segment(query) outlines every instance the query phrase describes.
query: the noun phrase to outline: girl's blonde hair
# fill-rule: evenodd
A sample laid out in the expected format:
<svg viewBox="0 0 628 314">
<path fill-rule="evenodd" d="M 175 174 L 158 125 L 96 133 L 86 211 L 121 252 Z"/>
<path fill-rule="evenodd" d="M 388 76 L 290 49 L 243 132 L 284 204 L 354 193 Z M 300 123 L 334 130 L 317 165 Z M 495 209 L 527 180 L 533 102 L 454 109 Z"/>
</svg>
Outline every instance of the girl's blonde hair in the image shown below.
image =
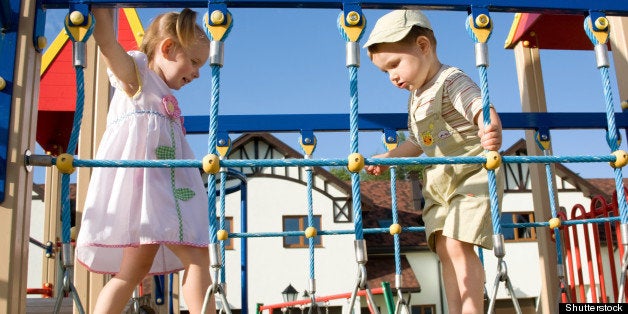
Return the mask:
<svg viewBox="0 0 628 314">
<path fill-rule="evenodd" d="M 155 54 L 156 47 L 163 39 L 172 38 L 175 42 L 175 44 L 187 50 L 199 41 L 206 41 L 209 45 L 209 39 L 205 36 L 204 32 L 196 22 L 197 13 L 190 9 L 186 8 L 179 12 L 171 12 L 162 14 L 156 17 L 150 25 L 145 33 L 142 43 L 139 49 L 147 55 L 149 61 L 152 61 Z"/>
</svg>

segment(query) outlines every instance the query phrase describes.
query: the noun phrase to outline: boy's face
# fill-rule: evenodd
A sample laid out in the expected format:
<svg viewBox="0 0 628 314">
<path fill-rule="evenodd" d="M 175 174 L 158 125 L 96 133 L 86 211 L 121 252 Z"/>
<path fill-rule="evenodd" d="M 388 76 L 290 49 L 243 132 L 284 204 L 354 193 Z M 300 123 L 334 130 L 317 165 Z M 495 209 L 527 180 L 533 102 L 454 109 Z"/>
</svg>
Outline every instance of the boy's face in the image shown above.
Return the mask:
<svg viewBox="0 0 628 314">
<path fill-rule="evenodd" d="M 412 43 L 405 43 L 401 42 L 391 43 L 382 43 L 378 44 L 374 52 L 370 54 L 371 59 L 375 66 L 389 75 L 389 78 L 392 84 L 401 89 L 413 91 L 421 87 L 429 80 L 428 74 L 433 59 L 428 56 L 432 55 L 429 43 L 425 45 L 424 41 L 429 41 L 424 37 L 418 37 L 416 41 Z"/>
</svg>

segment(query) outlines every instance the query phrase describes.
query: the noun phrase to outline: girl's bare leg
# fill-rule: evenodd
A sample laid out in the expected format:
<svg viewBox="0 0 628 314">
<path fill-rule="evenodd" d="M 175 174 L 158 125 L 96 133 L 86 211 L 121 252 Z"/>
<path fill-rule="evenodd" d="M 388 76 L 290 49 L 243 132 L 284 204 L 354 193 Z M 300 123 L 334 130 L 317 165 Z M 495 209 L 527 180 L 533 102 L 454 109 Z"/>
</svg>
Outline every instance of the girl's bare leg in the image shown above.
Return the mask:
<svg viewBox="0 0 628 314">
<path fill-rule="evenodd" d="M 105 313 L 121 313 L 130 299 L 135 288 L 147 274 L 150 269 L 159 245 L 142 245 L 138 247 L 130 247 L 124 249 L 120 272 L 107 282 L 99 294 L 94 310 L 94 314 Z"/>
<path fill-rule="evenodd" d="M 209 253 L 207 247 L 198 247 L 170 245 L 168 247 L 176 254 L 184 265 L 185 271 L 182 282 L 184 298 L 190 314 L 196 314 L 201 313 L 205 297 L 206 292 L 211 283 L 211 277 L 209 271 Z M 208 314 L 214 314 L 216 308 L 213 296 L 212 295 L 206 307 Z"/>
</svg>

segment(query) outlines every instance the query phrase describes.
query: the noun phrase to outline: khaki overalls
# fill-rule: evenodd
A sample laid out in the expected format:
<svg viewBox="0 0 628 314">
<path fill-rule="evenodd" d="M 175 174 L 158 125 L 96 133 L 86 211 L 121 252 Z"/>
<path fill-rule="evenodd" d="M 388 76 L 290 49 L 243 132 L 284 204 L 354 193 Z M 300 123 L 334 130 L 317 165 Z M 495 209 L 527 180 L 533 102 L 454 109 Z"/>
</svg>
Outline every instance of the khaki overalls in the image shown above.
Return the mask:
<svg viewBox="0 0 628 314">
<path fill-rule="evenodd" d="M 426 166 L 423 177 L 424 181 L 423 195 L 425 199 L 423 214 L 429 246 L 431 250 L 435 252 L 434 232 L 441 230 L 443 235 L 451 238 L 481 246 L 488 249 L 492 249 L 492 236 L 493 232 L 491 219 L 487 172 L 481 164 L 440 164 Z M 445 79 L 452 73 L 459 70 L 453 67 L 445 70 L 441 73 L 434 84 L 439 89 L 431 105 L 433 110 L 423 119 L 411 123 L 410 127 L 425 154 L 430 157 L 457 156 L 478 156 L 484 152 L 478 136 L 472 136 L 465 138 L 445 121 L 441 115 L 444 84 Z M 496 174 L 499 199 L 501 204 L 503 190 L 503 176 Z M 414 93 L 410 102 L 415 101 Z M 409 113 L 414 116 L 414 111 Z"/>
</svg>

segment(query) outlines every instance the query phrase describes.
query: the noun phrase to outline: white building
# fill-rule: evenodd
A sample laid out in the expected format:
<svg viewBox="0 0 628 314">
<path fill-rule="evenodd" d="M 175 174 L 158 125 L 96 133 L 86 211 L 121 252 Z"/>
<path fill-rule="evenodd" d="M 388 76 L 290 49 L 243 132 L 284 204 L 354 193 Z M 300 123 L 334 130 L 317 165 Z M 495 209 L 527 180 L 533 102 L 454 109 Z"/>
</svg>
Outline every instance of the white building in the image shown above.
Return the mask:
<svg viewBox="0 0 628 314">
<path fill-rule="evenodd" d="M 230 176 L 226 186 L 232 191 L 225 196 L 226 230 L 237 235 L 243 233 L 243 218 L 246 218 L 246 233 L 252 236 L 231 238 L 226 241 L 225 262 L 226 294 L 231 309 L 237 314 L 244 305 L 248 307 L 248 313 L 255 313 L 257 304 L 269 305 L 283 302 L 281 292 L 290 284 L 297 290 L 301 300 L 311 281 L 308 240 L 301 236 L 284 237 L 264 236 L 284 231 L 303 231 L 307 226 L 308 207 L 307 174 L 305 168 L 289 167 L 252 167 L 232 169 L 246 176 L 246 184 Z M 356 218 L 352 208 L 351 185 L 339 179 L 323 168 L 313 167 L 312 208 L 316 229 L 339 234 L 316 236 L 314 259 L 315 297 L 353 293 L 358 275 L 353 232 Z M 402 287 L 403 295 L 411 293 L 410 304 L 413 313 L 446 313 L 446 304 L 440 277 L 440 266 L 435 254 L 426 249 L 424 233 L 405 232 L 400 235 Z M 533 312 L 541 292 L 542 284 L 537 236 L 538 232 L 550 232 L 549 228 L 504 228 L 507 274 L 519 303 L 525 313 Z M 526 164 L 505 164 L 507 182 L 502 207 L 502 223 L 527 221 L 534 222 L 534 210 L 530 190 L 529 173 Z M 381 282 L 389 282 L 396 302 L 395 269 L 392 236 L 387 233 L 368 233 L 364 235 L 369 259 L 366 265 L 368 285 L 371 290 L 382 287 Z M 300 153 L 268 133 L 245 134 L 234 141 L 229 154 L 229 159 L 279 159 L 304 158 Z M 585 180 L 561 165 L 556 163 L 554 179 L 557 187 L 558 204 L 568 210 L 581 203 L 587 209 L 594 194 L 609 199 L 609 191 L 599 189 L 589 181 L 609 183 L 613 179 Z M 392 220 L 391 216 L 390 181 L 361 181 L 361 196 L 364 228 L 388 228 Z M 404 227 L 420 225 L 420 183 L 416 180 L 400 180 L 396 182 L 399 223 Z M 492 251 L 482 251 L 487 281 L 485 289 L 490 296 L 497 273 L 497 260 Z M 511 313 L 513 306 L 509 292 L 504 282 L 499 281 L 496 304 L 497 313 Z M 318 304 L 331 313 L 349 313 L 349 297 L 343 297 Z M 40 255 L 30 254 L 29 286 L 42 286 L 36 269 L 42 269 Z M 37 209 L 42 202 L 34 195 L 31 234 L 40 241 L 42 223 Z M 525 154 L 525 143 L 521 140 L 502 154 L 515 155 Z M 386 314 L 385 296 L 377 294 L 374 298 L 381 311 Z M 362 312 L 367 312 L 366 297 L 356 299 L 355 309 L 362 307 Z M 583 279 L 587 295 L 591 295 L 589 279 Z M 245 241 L 247 249 L 245 256 L 241 250 Z M 246 195 L 240 193 L 245 185 Z M 181 301 L 180 307 L 185 310 L 185 304 Z M 168 313 L 158 307 L 159 312 Z M 221 207 L 218 197 L 217 208 Z"/>
</svg>

